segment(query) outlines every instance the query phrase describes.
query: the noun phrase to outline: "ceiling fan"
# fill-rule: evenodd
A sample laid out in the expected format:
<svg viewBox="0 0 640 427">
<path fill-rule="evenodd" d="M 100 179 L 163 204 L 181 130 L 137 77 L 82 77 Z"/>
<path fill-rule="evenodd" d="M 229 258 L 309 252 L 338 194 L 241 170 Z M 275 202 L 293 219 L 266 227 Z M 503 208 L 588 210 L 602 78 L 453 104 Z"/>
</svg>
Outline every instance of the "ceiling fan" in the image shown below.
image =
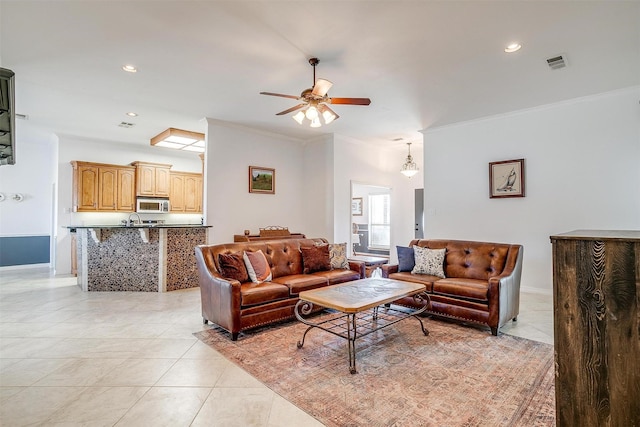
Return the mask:
<svg viewBox="0 0 640 427">
<path fill-rule="evenodd" d="M 313 68 L 313 87 L 306 89 L 298 96 L 267 92 L 260 92 L 260 94 L 295 99 L 302 102 L 300 104 L 278 113 L 275 115 L 284 115 L 297 110 L 301 110 L 292 117 L 301 125 L 305 118 L 309 120 L 311 127 L 321 127 L 320 116 L 324 119 L 325 125 L 340 117 L 326 104 L 359 105 L 370 105 L 370 98 L 343 98 L 329 97 L 327 93 L 334 83 L 320 78 L 316 80 L 315 69 L 319 62 L 319 58 L 310 58 L 309 61 Z"/>
</svg>

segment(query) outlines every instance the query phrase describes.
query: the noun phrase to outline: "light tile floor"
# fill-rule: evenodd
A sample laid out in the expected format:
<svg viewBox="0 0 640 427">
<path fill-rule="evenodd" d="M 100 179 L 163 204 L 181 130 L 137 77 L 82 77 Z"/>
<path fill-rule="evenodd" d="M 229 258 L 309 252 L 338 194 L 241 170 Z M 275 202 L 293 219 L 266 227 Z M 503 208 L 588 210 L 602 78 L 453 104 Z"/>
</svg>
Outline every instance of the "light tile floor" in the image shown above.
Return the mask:
<svg viewBox="0 0 640 427">
<path fill-rule="evenodd" d="M 75 277 L 52 277 L 48 269 L 0 271 L 0 425 L 13 426 L 41 425 L 128 426 L 297 426 L 322 426 L 319 422 L 269 389 L 247 373 L 195 338 L 192 333 L 211 326 L 203 326 L 200 314 L 200 296 L 198 288 L 167 293 L 83 293 L 76 284 Z M 504 326 L 502 332 L 553 344 L 552 299 L 550 295 L 522 293 L 519 321 Z"/>
</svg>

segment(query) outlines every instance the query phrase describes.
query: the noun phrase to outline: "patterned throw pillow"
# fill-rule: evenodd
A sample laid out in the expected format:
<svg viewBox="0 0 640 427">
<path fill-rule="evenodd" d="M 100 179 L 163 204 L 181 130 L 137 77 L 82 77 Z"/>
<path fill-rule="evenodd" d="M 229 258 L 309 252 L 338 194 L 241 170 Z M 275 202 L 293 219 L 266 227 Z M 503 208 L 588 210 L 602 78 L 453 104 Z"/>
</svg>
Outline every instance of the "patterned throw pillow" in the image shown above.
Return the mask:
<svg viewBox="0 0 640 427">
<path fill-rule="evenodd" d="M 424 248 L 417 246 L 413 246 L 415 259 L 415 266 L 411 272 L 413 274 L 425 274 L 435 276 L 441 278 L 445 278 L 443 267 L 446 249 L 434 249 Z"/>
<path fill-rule="evenodd" d="M 303 269 L 304 274 L 314 273 L 313 272 L 331 270 L 331 265 L 329 253 L 329 244 L 322 244 L 324 245 L 308 246 L 301 246 L 300 249 L 302 255 L 304 270 Z"/>
<path fill-rule="evenodd" d="M 248 282 L 249 278 L 242 254 L 243 253 L 237 252 L 236 253 L 226 254 L 220 253 L 218 257 L 218 263 L 220 267 L 222 277 L 236 280 L 241 283 Z"/>
<path fill-rule="evenodd" d="M 347 258 L 347 243 L 341 243 L 339 244 L 330 244 L 329 249 L 331 269 L 349 269 L 349 264 Z"/>
<path fill-rule="evenodd" d="M 261 250 L 254 252 L 244 252 L 243 257 L 247 272 L 252 282 L 257 283 L 268 282 L 272 280 L 272 275 L 269 264 L 264 254 Z"/>
<path fill-rule="evenodd" d="M 411 272 L 415 266 L 414 248 L 398 246 L 397 245 L 398 265 L 398 272 Z"/>
</svg>

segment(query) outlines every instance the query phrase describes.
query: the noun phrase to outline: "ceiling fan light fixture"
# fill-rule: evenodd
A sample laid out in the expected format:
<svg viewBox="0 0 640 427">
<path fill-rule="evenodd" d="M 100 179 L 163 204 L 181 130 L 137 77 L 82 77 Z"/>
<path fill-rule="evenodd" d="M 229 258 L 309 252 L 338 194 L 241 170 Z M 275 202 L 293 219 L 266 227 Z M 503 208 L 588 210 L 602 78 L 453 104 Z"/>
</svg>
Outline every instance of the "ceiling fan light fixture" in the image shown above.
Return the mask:
<svg viewBox="0 0 640 427">
<path fill-rule="evenodd" d="M 186 151 L 192 151 L 201 153 L 205 151 L 204 134 L 190 131 L 173 128 L 169 128 L 151 139 L 149 145 Z"/>
<path fill-rule="evenodd" d="M 324 117 L 325 124 L 328 124 L 335 120 L 336 116 L 331 111 L 324 109 L 326 110 L 322 113 L 323 119 Z"/>
<path fill-rule="evenodd" d="M 292 117 L 298 124 L 302 125 L 305 117 L 305 115 L 304 111 L 300 111 L 293 116 Z"/>
<path fill-rule="evenodd" d="M 417 174 L 419 170 L 411 155 L 410 151 L 410 147 L 411 143 L 407 143 L 408 147 L 408 155 L 405 162 L 402 167 L 400 172 L 406 177 L 410 178 Z"/>
<path fill-rule="evenodd" d="M 308 107 L 305 113 L 306 118 L 312 121 L 318 118 L 318 111 L 316 107 L 312 105 Z"/>
<path fill-rule="evenodd" d="M 299 96 L 270 92 L 259 92 L 263 95 L 282 97 L 297 100 L 301 102 L 300 104 L 275 114 L 279 116 L 284 115 L 299 110 L 293 117 L 296 122 L 301 125 L 305 124 L 305 119 L 309 120 L 310 126 L 316 128 L 322 126 L 320 115 L 326 125 L 341 117 L 325 104 L 358 105 L 368 106 L 371 102 L 369 98 L 333 98 L 328 96 L 328 90 L 332 87 L 333 83 L 325 79 L 316 79 L 315 69 L 319 62 L 319 58 L 310 58 L 309 63 L 313 69 L 313 87 L 303 90 Z"/>
</svg>

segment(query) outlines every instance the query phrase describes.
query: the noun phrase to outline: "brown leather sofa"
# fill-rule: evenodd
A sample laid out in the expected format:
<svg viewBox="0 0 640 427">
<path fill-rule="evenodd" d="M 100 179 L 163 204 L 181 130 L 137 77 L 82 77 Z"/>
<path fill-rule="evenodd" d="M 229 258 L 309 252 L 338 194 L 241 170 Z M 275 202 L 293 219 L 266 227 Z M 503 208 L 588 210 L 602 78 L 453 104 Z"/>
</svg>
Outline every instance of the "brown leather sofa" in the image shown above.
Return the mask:
<svg viewBox="0 0 640 427">
<path fill-rule="evenodd" d="M 431 299 L 431 306 L 427 313 L 465 321 L 469 321 L 488 325 L 491 329 L 492 334 L 497 336 L 500 328 L 510 320 L 517 320 L 519 309 L 520 284 L 523 256 L 523 246 L 519 245 L 496 243 L 450 240 L 412 240 L 408 247 L 418 246 L 433 249 L 446 249 L 444 264 L 445 278 L 422 274 L 413 274 L 409 272 L 398 272 L 398 265 L 381 265 L 383 277 L 425 284 Z M 415 306 L 412 298 L 406 298 L 395 302 L 402 305 Z"/>
<path fill-rule="evenodd" d="M 349 261 L 349 269 L 335 269 L 304 274 L 303 261 L 300 247 L 313 246 L 317 243 L 328 243 L 326 239 L 315 239 L 293 239 L 211 245 L 200 245 L 195 248 L 201 294 L 202 315 L 204 323 L 212 322 L 229 332 L 235 342 L 241 331 L 294 317 L 294 307 L 298 300 L 298 294 L 302 291 L 359 279 L 365 277 L 365 263 Z M 220 273 L 219 254 L 228 254 L 246 251 L 254 251 L 262 250 L 266 257 L 273 276 L 271 281 L 258 284 L 250 282 L 241 283 L 236 280 L 222 277 Z"/>
</svg>

